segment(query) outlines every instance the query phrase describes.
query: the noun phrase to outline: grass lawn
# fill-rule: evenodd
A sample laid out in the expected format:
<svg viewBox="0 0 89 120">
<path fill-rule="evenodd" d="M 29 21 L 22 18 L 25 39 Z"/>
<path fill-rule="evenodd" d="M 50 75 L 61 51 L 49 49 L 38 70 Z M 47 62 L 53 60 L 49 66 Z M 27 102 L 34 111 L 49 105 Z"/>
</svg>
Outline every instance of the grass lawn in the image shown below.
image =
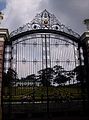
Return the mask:
<svg viewBox="0 0 89 120">
<path fill-rule="evenodd" d="M 4 88 L 4 93 L 3 97 L 5 102 L 9 103 L 9 100 L 13 101 L 14 104 L 3 104 L 4 113 L 6 118 L 7 118 L 8 114 L 8 110 L 10 110 L 10 114 L 12 118 L 11 120 L 17 120 L 21 118 L 21 120 L 27 120 L 29 119 L 34 120 L 34 116 L 36 116 L 37 114 L 38 120 L 40 120 L 39 117 L 39 116 L 43 117 L 40 119 L 43 119 L 46 115 L 47 117 L 47 87 L 38 86 L 40 87 L 35 86 L 37 87 L 32 88 L 34 87 L 13 87 L 9 89 L 8 88 Z M 84 114 L 87 112 L 83 113 L 84 112 L 82 104 L 82 95 L 81 88 L 78 86 L 59 86 L 57 87 L 51 86 L 49 87 L 48 87 L 49 105 L 49 111 L 51 116 L 55 119 L 55 116 L 59 118 L 60 116 L 64 118 L 62 119 L 64 120 L 65 115 L 70 115 L 70 118 L 72 113 L 75 117 L 75 113 L 77 116 L 80 112 L 80 116 L 82 113 Z M 30 102 L 25 103 L 24 99 L 23 101 L 22 101 L 22 97 L 23 99 L 25 95 L 30 101 Z M 88 106 L 86 101 L 85 106 L 89 107 Z M 33 100 L 38 101 L 34 103 Z M 83 95 L 86 97 L 86 94 Z M 62 101 L 60 100 L 61 98 L 62 100 Z M 15 103 L 18 102 L 18 104 Z M 34 95 L 34 100 L 33 98 Z M 21 102 L 19 102 L 20 100 Z M 69 100 L 71 101 L 68 101 Z M 26 118 L 27 117 L 29 118 Z"/>
<path fill-rule="evenodd" d="M 32 99 L 32 98 L 34 94 L 35 100 L 38 99 L 46 99 L 47 97 L 47 87 L 39 86 L 40 87 L 35 86 L 37 87 L 32 88 L 34 87 L 15 87 L 17 88 L 13 87 L 9 89 L 7 88 L 5 88 L 4 93 L 4 97 L 3 95 L 4 100 L 8 99 L 9 97 L 10 94 L 12 100 L 19 100 L 25 96 L 31 99 Z M 81 97 L 81 88 L 77 86 L 59 86 L 57 87 L 51 86 L 49 87 L 48 88 L 48 93 L 49 99 L 58 98 L 59 98 L 66 99 L 64 98 L 73 99 L 80 99 Z"/>
</svg>

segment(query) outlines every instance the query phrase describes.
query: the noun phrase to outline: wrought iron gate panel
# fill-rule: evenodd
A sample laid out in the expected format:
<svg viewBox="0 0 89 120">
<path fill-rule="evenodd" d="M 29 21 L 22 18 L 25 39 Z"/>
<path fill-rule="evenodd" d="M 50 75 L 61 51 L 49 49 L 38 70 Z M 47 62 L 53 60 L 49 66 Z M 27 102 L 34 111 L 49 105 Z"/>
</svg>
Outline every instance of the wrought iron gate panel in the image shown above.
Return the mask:
<svg viewBox="0 0 89 120">
<path fill-rule="evenodd" d="M 45 68 L 45 60 L 46 62 L 45 53 L 45 35 L 47 40 L 47 58 L 48 67 L 52 67 L 59 63 L 64 68 L 68 71 L 72 70 L 77 66 L 79 65 L 78 54 L 78 47 L 77 43 L 75 43 L 71 41 L 68 39 L 67 40 L 64 38 L 60 36 L 56 38 L 55 35 L 49 34 L 39 34 L 40 37 L 38 38 L 36 35 L 31 38 L 30 39 L 28 35 L 28 38 L 23 38 L 22 42 L 19 38 L 17 44 L 16 41 L 12 43 L 12 58 L 13 56 L 12 63 L 12 69 L 16 71 L 19 74 L 21 74 L 21 71 L 18 69 L 23 70 L 22 75 L 18 75 L 20 78 L 30 74 L 37 74 L 37 69 L 38 71 Z M 27 69 L 27 71 L 24 71 L 23 67 L 26 67 Z M 40 66 L 41 67 L 36 68 L 36 64 L 37 62 L 39 67 Z M 28 64 L 30 64 L 31 62 L 31 69 Z M 70 68 L 66 67 L 66 66 L 67 64 L 69 67 Z M 35 64 L 35 69 L 33 69 L 34 67 Z M 73 65 L 69 65 L 70 63 Z M 24 73 L 27 72 L 29 73 Z"/>
<path fill-rule="evenodd" d="M 10 82 L 10 97 L 11 101 L 16 102 L 26 102 L 30 104 L 30 102 L 40 102 L 38 101 L 44 102 L 48 102 L 47 100 L 47 96 L 49 99 L 49 102 L 50 104 L 55 101 L 59 101 L 59 103 L 65 101 L 69 101 L 72 99 L 82 99 L 81 91 L 80 87 L 79 82 L 77 79 L 76 72 L 74 71 L 76 67 L 78 67 L 80 65 L 79 61 L 78 48 L 78 44 L 69 39 L 64 37 L 60 35 L 55 36 L 55 34 L 41 33 L 43 34 L 38 33 L 40 34 L 33 34 L 29 36 L 24 37 L 13 42 L 12 43 L 12 48 L 11 71 L 12 69 L 15 73 L 15 76 L 13 77 L 12 78 Z M 51 86 L 47 85 L 47 83 L 43 84 L 40 77 L 39 71 L 41 71 L 41 73 L 43 69 L 43 75 L 45 78 L 46 83 L 49 78 L 50 80 L 50 85 Z M 44 71 L 48 69 L 50 69 L 54 70 L 54 73 L 52 73 L 53 75 L 51 80 L 49 77 L 49 75 L 47 79 L 47 71 L 45 73 Z M 60 72 L 59 80 L 57 82 L 56 80 L 57 74 L 59 74 Z M 55 73 L 57 69 L 58 66 L 59 72 L 59 73 Z M 64 77 L 61 79 L 67 79 L 62 82 L 60 77 Z M 48 88 L 48 97 L 47 95 L 47 87 Z M 75 86 L 73 89 L 72 86 Z M 45 107 L 45 111 L 47 110 Z M 47 42 L 46 44 L 44 43 Z M 51 94 L 50 92 L 51 89 Z M 58 105 L 57 103 L 57 105 L 56 108 Z M 46 42 L 45 40 L 46 38 Z"/>
<path fill-rule="evenodd" d="M 14 68 L 14 71 L 16 69 L 16 71 L 19 75 L 20 79 L 22 77 L 26 77 L 26 75 L 33 74 L 35 74 L 37 71 L 38 68 L 39 70 L 42 69 L 42 44 L 41 37 L 37 38 L 35 36 L 36 36 L 36 35 L 31 38 L 29 38 L 29 36 L 25 38 L 23 38 L 23 41 L 18 40 L 20 41 L 19 43 L 15 43 L 15 46 L 14 43 L 12 44 L 13 48 L 12 52 L 13 50 L 15 53 L 14 52 L 15 56 L 13 57 L 15 57 L 12 61 L 12 62 L 15 61 L 15 64 L 17 63 L 17 69 L 14 66 L 12 66 L 12 70 Z M 23 70 L 27 69 L 27 71 L 25 71 Z M 17 54 L 16 51 L 16 50 L 14 49 L 17 49 Z M 35 69 L 33 68 L 36 67 Z M 23 69 L 24 67 L 25 69 Z M 20 68 L 20 72 L 19 70 Z"/>
</svg>

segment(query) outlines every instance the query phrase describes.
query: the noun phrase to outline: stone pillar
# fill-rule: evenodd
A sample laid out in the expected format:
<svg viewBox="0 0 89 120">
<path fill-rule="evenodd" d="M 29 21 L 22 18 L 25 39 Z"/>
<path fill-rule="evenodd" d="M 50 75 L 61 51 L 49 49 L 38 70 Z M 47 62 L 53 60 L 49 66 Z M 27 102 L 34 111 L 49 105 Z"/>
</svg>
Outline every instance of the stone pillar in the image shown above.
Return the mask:
<svg viewBox="0 0 89 120">
<path fill-rule="evenodd" d="M 81 40 L 83 49 L 84 63 L 86 71 L 86 80 L 87 84 L 88 96 L 88 102 L 89 100 L 89 31 L 86 32 L 85 31 L 81 37 Z"/>
<path fill-rule="evenodd" d="M 1 104 L 2 94 L 1 95 L 2 91 L 1 93 L 2 89 L 2 86 L 3 74 L 4 60 L 4 47 L 5 41 L 7 41 L 9 37 L 7 36 L 9 36 L 8 31 L 9 30 L 0 28 L 0 120 L 2 119 L 2 108 Z"/>
</svg>

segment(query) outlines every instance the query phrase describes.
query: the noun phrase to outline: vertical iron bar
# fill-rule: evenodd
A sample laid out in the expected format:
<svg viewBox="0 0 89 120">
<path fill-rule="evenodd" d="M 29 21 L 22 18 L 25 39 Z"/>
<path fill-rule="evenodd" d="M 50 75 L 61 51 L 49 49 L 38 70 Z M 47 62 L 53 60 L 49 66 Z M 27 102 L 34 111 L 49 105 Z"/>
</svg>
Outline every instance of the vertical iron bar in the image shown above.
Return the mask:
<svg viewBox="0 0 89 120">
<path fill-rule="evenodd" d="M 74 43 L 74 40 L 73 43 L 74 54 L 75 66 L 76 68 L 76 58 L 75 47 L 76 47 Z"/>
<path fill-rule="evenodd" d="M 50 49 L 51 51 L 50 44 L 50 33 L 49 35 L 49 53 L 50 65 L 50 69 L 51 67 L 51 54 Z"/>
<path fill-rule="evenodd" d="M 45 52 L 46 64 L 46 80 L 47 92 L 47 117 L 49 117 L 49 99 L 48 96 L 49 98 L 48 93 L 48 88 L 47 75 L 47 44 L 46 33 L 45 36 Z"/>
<path fill-rule="evenodd" d="M 18 47 L 16 42 L 16 64 L 15 71 L 17 74 L 17 47 Z M 17 88 L 16 83 L 16 74 L 15 77 L 15 97 L 17 93 L 16 94 L 17 89 L 16 91 Z"/>
<path fill-rule="evenodd" d="M 44 65 L 43 58 L 43 37 L 41 33 L 42 43 L 42 70 L 43 68 L 43 63 Z"/>
</svg>

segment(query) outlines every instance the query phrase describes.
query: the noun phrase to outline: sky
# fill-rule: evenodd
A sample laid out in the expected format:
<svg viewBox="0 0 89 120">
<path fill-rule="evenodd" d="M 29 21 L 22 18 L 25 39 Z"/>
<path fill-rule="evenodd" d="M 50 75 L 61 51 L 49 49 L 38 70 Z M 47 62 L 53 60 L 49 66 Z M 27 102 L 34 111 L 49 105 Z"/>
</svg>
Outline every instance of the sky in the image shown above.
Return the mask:
<svg viewBox="0 0 89 120">
<path fill-rule="evenodd" d="M 41 12 L 45 9 L 46 9 L 51 13 L 55 14 L 55 15 L 61 23 L 62 23 L 66 26 L 70 28 L 74 31 L 80 34 L 80 35 L 86 30 L 86 26 L 83 24 L 83 20 L 87 18 L 89 18 L 89 0 L 0 0 L 0 10 L 4 15 L 4 19 L 1 24 L 2 27 L 8 28 L 10 32 L 25 24 L 29 22 L 34 18 L 36 14 Z"/>
<path fill-rule="evenodd" d="M 4 0 L 0 0 L 0 10 L 4 9 L 6 6 L 6 1 Z"/>
</svg>

